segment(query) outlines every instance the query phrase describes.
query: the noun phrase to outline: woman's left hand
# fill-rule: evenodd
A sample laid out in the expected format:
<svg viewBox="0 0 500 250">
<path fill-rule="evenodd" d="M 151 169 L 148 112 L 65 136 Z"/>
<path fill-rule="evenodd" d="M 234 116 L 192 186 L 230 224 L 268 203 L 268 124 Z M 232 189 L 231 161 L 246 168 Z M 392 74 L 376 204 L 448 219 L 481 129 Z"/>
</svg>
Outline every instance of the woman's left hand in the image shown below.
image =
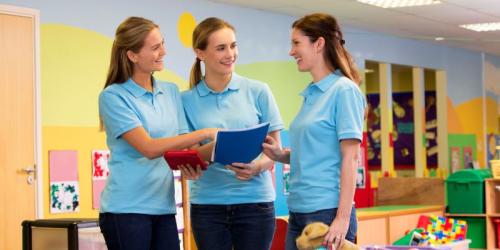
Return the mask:
<svg viewBox="0 0 500 250">
<path fill-rule="evenodd" d="M 247 164 L 243 163 L 233 163 L 230 165 L 226 165 L 226 168 L 231 170 L 235 172 L 236 176 L 236 178 L 240 180 L 247 181 L 251 179 L 256 175 L 260 173 L 260 168 L 256 162 L 254 161 L 252 162 Z"/>
<path fill-rule="evenodd" d="M 182 176 L 189 180 L 195 180 L 199 179 L 200 176 L 201 178 L 202 172 L 201 168 L 200 166 L 196 166 L 196 168 L 194 168 L 189 165 L 181 165 L 180 164 L 179 169 L 181 172 Z"/>
<path fill-rule="evenodd" d="M 333 247 L 330 249 L 340 249 L 344 242 L 349 226 L 349 218 L 345 219 L 339 218 L 341 217 L 336 217 L 333 221 L 329 228 L 329 230 L 325 236 L 323 243 L 324 246 L 328 246 L 329 250 L 331 245 Z"/>
</svg>

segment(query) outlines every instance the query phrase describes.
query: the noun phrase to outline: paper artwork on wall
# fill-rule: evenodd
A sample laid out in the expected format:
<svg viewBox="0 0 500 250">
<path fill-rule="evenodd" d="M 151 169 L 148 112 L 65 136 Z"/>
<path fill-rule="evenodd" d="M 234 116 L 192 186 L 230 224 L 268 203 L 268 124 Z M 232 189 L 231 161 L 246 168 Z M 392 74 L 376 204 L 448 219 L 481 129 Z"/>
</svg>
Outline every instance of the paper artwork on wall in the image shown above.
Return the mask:
<svg viewBox="0 0 500 250">
<path fill-rule="evenodd" d="M 460 164 L 460 148 L 458 147 L 451 147 L 450 150 L 451 165 L 451 169 L 452 173 L 453 173 L 461 169 Z"/>
<path fill-rule="evenodd" d="M 100 196 L 105 186 L 107 178 L 109 175 L 108 160 L 110 156 L 110 150 L 92 150 L 92 196 L 93 194 L 92 201 L 92 205 L 93 209 L 99 209 L 100 205 Z"/>
<path fill-rule="evenodd" d="M 288 164 L 283 164 L 283 191 L 284 195 L 289 195 L 289 188 L 290 170 L 290 165 Z"/>
<path fill-rule="evenodd" d="M 79 186 L 78 181 L 64 181 L 60 182 L 50 182 L 50 213 L 58 213 L 79 212 L 79 203 L 80 199 L 79 194 Z"/>
<path fill-rule="evenodd" d="M 469 168 L 473 168 L 473 156 L 472 147 L 468 146 L 467 147 L 463 147 L 463 159 L 464 167 L 465 169 Z"/>
<path fill-rule="evenodd" d="M 108 150 L 93 150 L 92 153 L 92 176 L 93 180 L 106 180 L 109 174 L 108 161 L 110 155 L 110 151 Z"/>
<path fill-rule="evenodd" d="M 50 213 L 70 213 L 79 211 L 79 202 L 80 198 L 79 195 L 78 172 L 78 158 L 76 150 L 49 150 L 49 177 L 50 185 L 49 189 L 50 195 Z"/>
<path fill-rule="evenodd" d="M 78 181 L 78 171 L 77 164 L 78 166 L 77 154 L 77 150 L 49 150 L 49 177 L 51 182 L 72 181 Z"/>
<path fill-rule="evenodd" d="M 365 167 L 363 166 L 359 166 L 357 167 L 356 184 L 356 188 L 360 188 L 362 189 L 366 188 L 366 176 Z"/>
</svg>

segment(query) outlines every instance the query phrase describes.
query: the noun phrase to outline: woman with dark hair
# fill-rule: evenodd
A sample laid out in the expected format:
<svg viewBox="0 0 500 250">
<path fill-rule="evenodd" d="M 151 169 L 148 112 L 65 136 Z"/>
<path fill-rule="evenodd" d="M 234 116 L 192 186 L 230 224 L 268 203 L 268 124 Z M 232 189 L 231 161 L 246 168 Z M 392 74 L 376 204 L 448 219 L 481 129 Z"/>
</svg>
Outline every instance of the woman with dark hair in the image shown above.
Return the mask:
<svg viewBox="0 0 500 250">
<path fill-rule="evenodd" d="M 176 84 L 158 81 L 152 76 L 153 72 L 163 70 L 163 58 L 166 53 L 163 38 L 158 26 L 150 20 L 139 17 L 129 17 L 118 26 L 112 48 L 110 66 L 104 88 L 99 97 L 99 111 L 101 122 L 101 128 L 105 129 L 108 147 L 112 153 L 109 163 L 110 174 L 101 196 L 99 224 L 109 250 L 122 249 L 179 249 L 179 241 L 175 217 L 174 185 L 172 172 L 162 156 L 165 151 L 188 148 L 202 141 L 213 139 L 218 129 L 207 128 L 189 133 L 179 91 Z M 188 178 L 197 178 L 201 172 L 199 168 L 188 173 Z M 207 156 L 211 150 L 211 144 L 198 149 Z"/>
<path fill-rule="evenodd" d="M 288 201 L 289 215 L 289 223 L 286 242 L 286 250 L 296 249 L 295 240 L 307 224 L 318 220 L 331 226 L 325 236 L 324 245 L 329 247 L 333 245 L 334 249 L 339 249 L 345 238 L 354 242 L 357 229 L 355 210 L 353 203 L 355 189 L 356 171 L 362 134 L 366 101 L 358 86 L 360 78 L 351 56 L 344 47 L 345 41 L 336 19 L 329 14 L 315 13 L 303 17 L 294 22 L 292 26 L 290 55 L 295 58 L 299 71 L 310 73 L 313 80 L 301 94 L 305 98 L 302 107 L 290 126 L 290 148 L 284 149 L 272 137 L 268 137 L 263 145 L 265 154 L 274 160 L 291 164 Z"/>
</svg>

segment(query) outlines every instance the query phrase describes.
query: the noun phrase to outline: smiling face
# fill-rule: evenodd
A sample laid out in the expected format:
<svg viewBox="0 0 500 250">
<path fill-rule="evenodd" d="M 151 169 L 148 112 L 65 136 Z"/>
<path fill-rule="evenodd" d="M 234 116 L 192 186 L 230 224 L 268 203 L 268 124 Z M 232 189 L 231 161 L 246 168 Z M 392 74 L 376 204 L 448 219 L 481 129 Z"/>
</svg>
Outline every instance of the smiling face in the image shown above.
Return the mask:
<svg viewBox="0 0 500 250">
<path fill-rule="evenodd" d="M 207 46 L 205 50 L 197 49 L 195 50 L 198 58 L 204 62 L 205 66 L 205 74 L 208 75 L 212 74 L 221 75 L 230 75 L 234 70 L 234 66 L 236 59 L 238 55 L 238 50 L 236 42 L 235 34 L 233 30 L 229 28 L 223 28 L 212 33 L 209 37 Z"/>
<path fill-rule="evenodd" d="M 155 71 L 159 71 L 163 70 L 164 66 L 163 58 L 166 54 L 166 49 L 165 49 L 163 36 L 157 27 L 149 32 L 144 41 L 143 47 L 136 53 L 129 50 L 127 54 L 129 58 L 134 64 L 134 72 L 151 73 Z"/>
<path fill-rule="evenodd" d="M 295 58 L 298 68 L 300 72 L 310 72 L 313 68 L 318 60 L 320 60 L 322 56 L 322 50 L 318 48 L 318 43 L 319 39 L 315 42 L 311 42 L 309 37 L 303 34 L 301 30 L 294 28 L 291 33 L 291 48 L 289 52 L 289 55 Z"/>
</svg>

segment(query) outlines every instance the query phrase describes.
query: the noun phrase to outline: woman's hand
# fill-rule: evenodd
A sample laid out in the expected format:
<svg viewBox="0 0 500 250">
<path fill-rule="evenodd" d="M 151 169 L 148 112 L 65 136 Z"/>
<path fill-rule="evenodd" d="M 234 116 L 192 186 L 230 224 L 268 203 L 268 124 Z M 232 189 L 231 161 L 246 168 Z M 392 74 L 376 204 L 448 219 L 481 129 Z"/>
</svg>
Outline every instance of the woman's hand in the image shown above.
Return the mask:
<svg viewBox="0 0 500 250">
<path fill-rule="evenodd" d="M 230 165 L 226 165 L 226 168 L 231 170 L 235 172 L 236 176 L 236 178 L 243 181 L 247 181 L 253 178 L 253 177 L 261 172 L 261 167 L 254 161 L 248 164 L 242 163 L 233 163 Z"/>
<path fill-rule="evenodd" d="M 323 243 L 324 246 L 328 246 L 329 250 L 331 245 L 333 247 L 330 249 L 340 249 L 343 244 L 344 244 L 345 238 L 346 235 L 349 227 L 349 217 L 347 218 L 340 218 L 338 215 L 333 221 L 329 228 L 329 230 L 325 236 Z"/>
<path fill-rule="evenodd" d="M 280 143 L 270 136 L 266 136 L 265 142 L 262 145 L 264 154 L 274 161 L 277 161 L 284 162 L 285 155 L 286 153 L 281 147 Z"/>
<path fill-rule="evenodd" d="M 189 165 L 180 165 L 178 167 L 181 172 L 182 176 L 189 180 L 195 180 L 199 179 L 200 176 L 201 178 L 202 172 L 201 168 L 199 165 L 194 168 L 193 168 Z"/>
<path fill-rule="evenodd" d="M 214 140 L 216 136 L 216 135 L 220 129 L 218 128 L 205 128 L 200 130 L 205 134 L 205 138 L 210 140 Z"/>
</svg>

